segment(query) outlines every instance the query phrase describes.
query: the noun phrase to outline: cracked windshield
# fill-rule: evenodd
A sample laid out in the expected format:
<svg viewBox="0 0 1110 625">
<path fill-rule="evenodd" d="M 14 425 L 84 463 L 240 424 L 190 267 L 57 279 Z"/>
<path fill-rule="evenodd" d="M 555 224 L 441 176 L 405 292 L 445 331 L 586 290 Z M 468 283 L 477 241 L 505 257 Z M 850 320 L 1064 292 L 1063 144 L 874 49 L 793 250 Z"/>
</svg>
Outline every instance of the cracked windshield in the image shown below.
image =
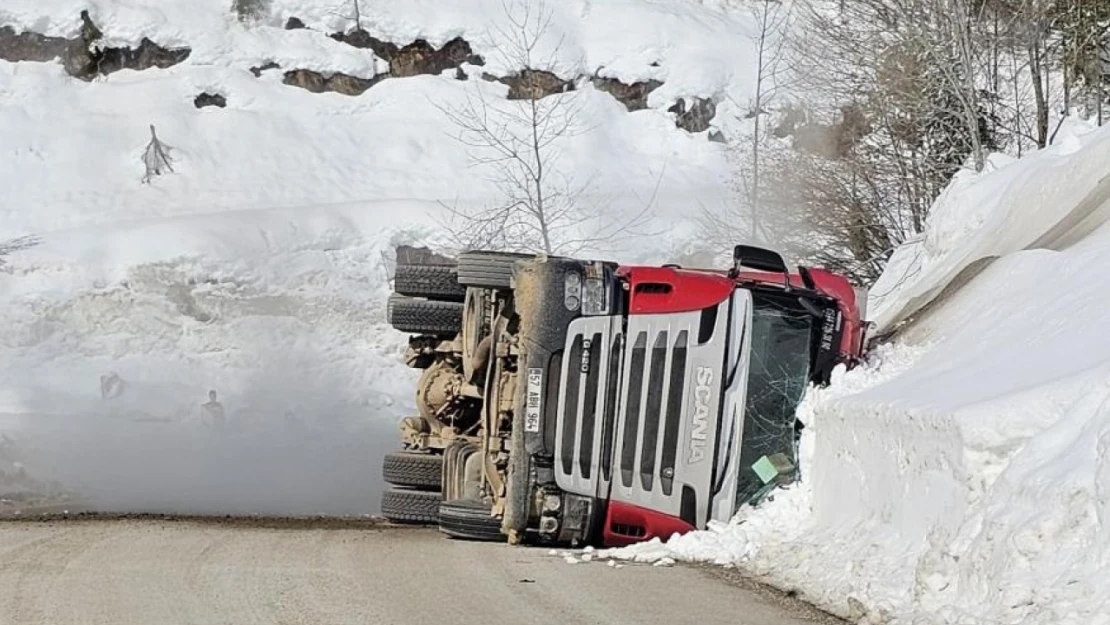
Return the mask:
<svg viewBox="0 0 1110 625">
<path fill-rule="evenodd" d="M 792 299 L 753 293 L 753 316 L 751 330 L 751 350 L 737 496 L 738 505 L 758 500 L 779 482 L 793 479 L 795 472 L 795 412 L 805 393 L 809 382 L 813 317 Z"/>
</svg>

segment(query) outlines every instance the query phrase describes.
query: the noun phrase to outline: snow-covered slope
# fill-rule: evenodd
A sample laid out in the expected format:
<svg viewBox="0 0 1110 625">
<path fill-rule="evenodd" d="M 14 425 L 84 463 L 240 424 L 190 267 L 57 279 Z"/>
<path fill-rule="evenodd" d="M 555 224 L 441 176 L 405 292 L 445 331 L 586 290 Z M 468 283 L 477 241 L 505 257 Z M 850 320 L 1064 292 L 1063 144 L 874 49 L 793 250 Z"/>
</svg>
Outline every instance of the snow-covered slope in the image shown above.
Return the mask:
<svg viewBox="0 0 1110 625">
<path fill-rule="evenodd" d="M 437 47 L 460 35 L 487 61 L 484 67 L 463 66 L 469 80 L 457 80 L 454 72 L 383 80 L 359 96 L 309 92 L 281 82 L 284 70 L 306 69 L 368 78 L 385 70 L 384 60 L 327 36 L 354 27 L 350 0 L 274 0 L 260 22 L 244 24 L 233 15 L 230 0 L 3 0 L 0 25 L 70 39 L 80 32 L 82 9 L 103 33 L 102 46 L 134 47 L 145 37 L 162 46 L 191 48 L 187 60 L 166 69 L 123 70 L 87 83 L 68 76 L 60 63 L 0 62 L 0 387 L 0 431 L 17 437 L 29 471 L 64 482 L 109 509 L 349 514 L 375 511 L 379 453 L 396 445 L 395 419 L 411 411 L 413 372 L 400 365 L 401 336 L 382 323 L 389 255 L 393 244 L 439 242 L 443 201 L 463 208 L 501 201 L 489 169 L 474 163 L 441 109 L 477 92 L 502 99 L 508 87 L 479 79 L 480 73 L 509 74 L 493 34 L 505 20 L 502 0 L 402 0 L 362 2 L 362 26 L 373 36 L 402 46 L 420 37 Z M 586 199 L 616 217 L 652 206 L 653 224 L 602 251 L 616 257 L 661 260 L 689 233 L 697 210 L 727 201 L 727 164 L 720 145 L 677 128 L 668 108 L 678 97 L 712 97 L 719 102 L 713 126 L 727 130 L 752 90 L 752 23 L 748 15 L 690 1 L 574 0 L 546 3 L 553 14 L 538 54 L 554 50 L 560 75 L 660 80 L 645 109 L 629 113 L 621 103 L 584 81 L 577 93 L 583 132 L 562 141 L 568 177 L 593 177 Z M 173 151 L 175 171 L 144 185 L 141 157 L 152 124 Z M 208 390 L 215 390 L 238 431 L 213 440 L 202 426 Z M 194 108 L 193 100 L 201 91 L 226 96 L 227 108 Z M 123 379 L 123 395 L 101 399 L 101 376 Z M 273 62 L 282 67 L 256 76 L 249 70 Z M 303 21 L 307 29 L 284 30 L 291 16 Z"/>
<path fill-rule="evenodd" d="M 804 442 L 806 482 L 729 527 L 638 550 L 638 557 L 650 559 L 672 554 L 738 564 L 844 615 L 870 623 L 944 623 L 1081 624 L 1110 622 L 1110 584 L 1103 574 L 1110 555 L 1106 524 L 1110 514 L 1110 333 L 1104 329 L 1110 282 L 1110 197 L 1099 190 L 1107 171 L 1110 130 L 1077 131 L 1060 145 L 980 176 L 956 181 L 937 205 L 925 242 L 905 247 L 880 281 L 887 288 L 878 309 L 888 323 L 915 314 L 917 318 L 865 368 L 846 374 L 829 389 L 811 394 L 802 416 L 810 425 Z M 956 285 L 926 309 L 922 307 L 975 259 L 999 257 L 962 286 Z"/>
</svg>

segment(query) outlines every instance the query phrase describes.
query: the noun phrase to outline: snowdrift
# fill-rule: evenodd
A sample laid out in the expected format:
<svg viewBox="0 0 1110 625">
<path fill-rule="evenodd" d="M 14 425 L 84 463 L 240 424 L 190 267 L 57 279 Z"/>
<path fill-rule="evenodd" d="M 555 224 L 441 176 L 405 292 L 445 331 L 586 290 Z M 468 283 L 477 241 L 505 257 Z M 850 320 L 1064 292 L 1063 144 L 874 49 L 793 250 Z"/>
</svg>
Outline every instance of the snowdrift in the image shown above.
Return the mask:
<svg viewBox="0 0 1110 625">
<path fill-rule="evenodd" d="M 960 286 L 997 257 L 1027 249 L 1062 250 L 1082 240 L 1110 218 L 1110 170 L 1110 141 L 1081 123 L 1073 122 L 1063 129 L 1058 142 L 1032 157 L 1016 161 L 1004 155 L 991 156 L 985 174 L 960 173 L 935 204 L 929 216 L 925 234 L 897 250 L 881 278 L 873 285 L 869 310 L 880 334 L 893 329 L 941 296 L 945 290 Z"/>
<path fill-rule="evenodd" d="M 736 564 L 782 587 L 793 588 L 836 613 L 867 623 L 1050 624 L 1110 623 L 1110 585 L 1102 574 L 1110 556 L 1110 535 L 1105 528 L 1110 510 L 1110 334 L 1104 330 L 1110 282 L 1110 199 L 1104 184 L 1110 159 L 1110 129 L 1074 132 L 1055 147 L 975 177 L 963 176 L 938 201 L 925 238 L 900 250 L 875 289 L 879 299 L 872 308 L 885 326 L 915 316 L 868 367 L 844 375 L 829 389 L 810 394 L 801 416 L 810 426 L 803 444 L 805 481 L 764 507 L 712 532 L 622 552 L 622 556 L 646 559 L 674 556 Z M 959 274 L 980 259 L 994 257 L 971 277 Z"/>
</svg>

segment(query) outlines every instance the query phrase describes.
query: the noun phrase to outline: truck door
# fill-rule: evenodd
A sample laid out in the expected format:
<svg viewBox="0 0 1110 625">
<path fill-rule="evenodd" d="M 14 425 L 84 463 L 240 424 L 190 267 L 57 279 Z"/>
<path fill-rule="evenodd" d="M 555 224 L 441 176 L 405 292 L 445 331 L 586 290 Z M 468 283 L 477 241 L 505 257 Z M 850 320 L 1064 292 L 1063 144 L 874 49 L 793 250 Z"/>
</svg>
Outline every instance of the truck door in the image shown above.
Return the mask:
<svg viewBox="0 0 1110 625">
<path fill-rule="evenodd" d="M 708 517 L 714 482 L 714 469 L 720 423 L 722 388 L 743 350 L 736 350 L 736 357 L 726 353 L 726 347 L 741 338 L 751 296 L 745 291 L 736 291 L 729 299 L 700 311 L 629 316 L 622 357 L 623 362 L 616 421 L 613 433 L 609 506 L 609 525 L 619 525 L 635 539 L 651 538 L 652 527 L 635 527 L 628 519 L 643 518 L 645 511 L 679 519 L 687 525 L 703 529 Z"/>
</svg>

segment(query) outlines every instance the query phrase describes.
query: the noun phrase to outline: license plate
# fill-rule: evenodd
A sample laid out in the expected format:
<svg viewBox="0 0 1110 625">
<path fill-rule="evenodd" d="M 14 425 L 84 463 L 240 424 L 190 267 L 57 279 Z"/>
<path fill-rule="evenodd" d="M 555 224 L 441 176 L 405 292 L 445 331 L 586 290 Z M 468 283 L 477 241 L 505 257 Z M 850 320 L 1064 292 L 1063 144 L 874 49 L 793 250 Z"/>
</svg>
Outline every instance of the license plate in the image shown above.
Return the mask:
<svg viewBox="0 0 1110 625">
<path fill-rule="evenodd" d="M 540 415 L 542 391 L 542 368 L 529 368 L 527 371 L 527 392 L 525 418 L 525 432 L 540 432 Z"/>
</svg>

